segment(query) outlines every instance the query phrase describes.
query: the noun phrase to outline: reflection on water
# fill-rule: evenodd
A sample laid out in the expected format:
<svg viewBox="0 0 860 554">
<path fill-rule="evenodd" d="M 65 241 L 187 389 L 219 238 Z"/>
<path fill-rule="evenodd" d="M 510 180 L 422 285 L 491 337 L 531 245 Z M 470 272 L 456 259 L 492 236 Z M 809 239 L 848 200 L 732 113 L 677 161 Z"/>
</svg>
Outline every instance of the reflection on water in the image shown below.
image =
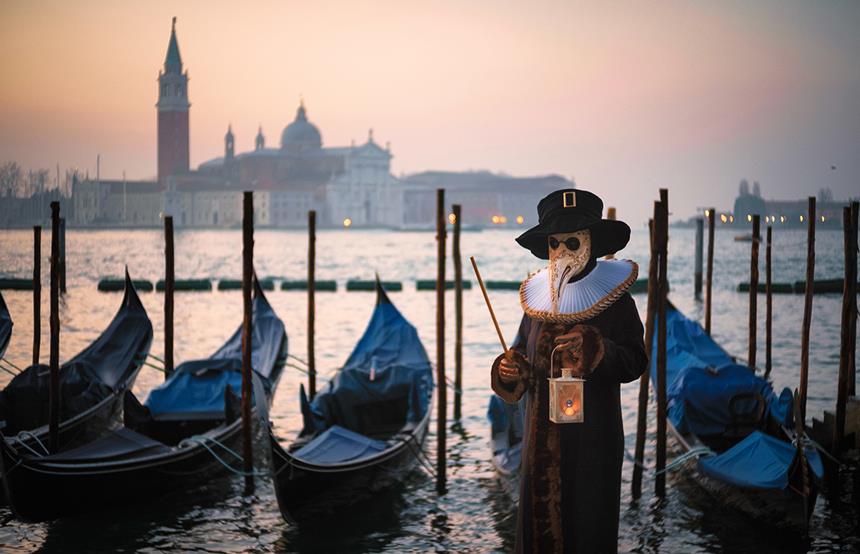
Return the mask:
<svg viewBox="0 0 860 554">
<path fill-rule="evenodd" d="M 149 501 L 43 524 L 15 522 L 7 508 L 0 508 L 0 549 L 7 551 L 204 551 L 208 552 L 465 551 L 511 550 L 515 538 L 516 511 L 492 471 L 485 414 L 489 395 L 488 370 L 500 347 L 478 290 L 464 292 L 463 420 L 452 425 L 448 441 L 448 495 L 437 497 L 432 477 L 419 468 L 398 487 L 309 526 L 295 527 L 282 521 L 270 482 L 258 478 L 256 494 L 244 498 L 242 479 L 228 476 Z M 839 501 L 818 498 L 809 544 L 763 531 L 736 513 L 721 508 L 680 473 L 669 476 L 667 498 L 655 500 L 652 480 L 644 480 L 644 497 L 634 503 L 629 496 L 631 464 L 624 462 L 619 545 L 621 551 L 653 552 L 778 551 L 857 549 L 857 512 L 849 496 Z M 435 277 L 435 243 L 432 233 L 395 233 L 349 230 L 318 233 L 318 278 L 340 280 L 341 291 L 317 293 L 317 367 L 327 377 L 345 360 L 363 330 L 374 306 L 372 293 L 344 293 L 343 282 L 350 278 L 372 279 L 375 270 L 386 280 L 404 280 L 404 290 L 390 297 L 415 326 L 431 357 L 435 350 L 435 294 L 415 291 L 414 280 Z M 69 291 L 61 304 L 61 361 L 69 358 L 98 335 L 116 311 L 121 295 L 96 292 L 98 277 L 121 274 L 126 263 L 134 277 L 158 280 L 163 270 L 163 239 L 159 231 L 70 231 L 67 236 Z M 240 292 L 177 293 L 175 313 L 176 362 L 210 355 L 242 320 Z M 734 291 L 748 273 L 749 244 L 733 242 L 733 232 L 717 232 L 713 324 L 715 337 L 730 353 L 747 354 L 747 296 Z M 809 413 L 813 416 L 833 407 L 839 343 L 840 294 L 815 297 L 812 328 Z M 240 231 L 179 231 L 176 236 L 176 277 L 240 278 L 242 237 Z M 540 262 L 514 243 L 512 231 L 487 231 L 462 235 L 463 255 L 476 255 L 486 279 L 521 279 Z M 774 296 L 774 383 L 777 389 L 798 384 L 802 295 Z M 263 230 L 255 235 L 255 263 L 258 275 L 305 279 L 306 236 L 301 232 Z M 691 318 L 701 319 L 703 307 L 692 298 L 694 236 L 690 230 L 671 229 L 669 268 L 673 302 Z M 298 386 L 306 378 L 297 371 L 286 369 L 270 414 L 278 435 L 286 442 L 299 431 Z M 292 354 L 305 357 L 306 293 L 274 291 L 267 296 L 286 325 Z M 31 357 L 32 293 L 9 291 L 3 293 L 16 324 L 7 357 L 20 366 Z M 801 230 L 775 233 L 774 281 L 804 279 L 805 235 Z M 0 276 L 28 277 L 32 267 L 30 231 L 1 231 L 0 236 Z M 816 276 L 822 278 L 842 276 L 842 233 L 825 231 L 818 234 Z M 491 298 L 503 329 L 510 341 L 521 317 L 516 292 L 492 291 Z M 638 383 L 621 387 L 626 444 L 633 450 Z M 140 296 L 154 323 L 153 354 L 162 355 L 162 294 L 146 292 Z M 643 275 L 648 262 L 645 230 L 637 228 L 627 249 L 618 255 L 639 261 Z M 142 398 L 164 378 L 159 372 L 144 367 L 133 390 Z M 449 295 L 447 369 L 453 373 L 453 295 Z M 48 296 L 42 301 L 42 356 L 47 362 Z M 43 243 L 43 291 L 47 296 L 48 236 Z M 424 450 L 435 459 L 435 425 L 431 425 Z M 651 411 L 646 456 L 653 456 L 654 415 Z M 759 325 L 759 359 L 763 359 L 764 321 Z M 268 454 L 260 447 L 255 458 L 265 465 Z M 644 312 L 644 295 L 636 295 L 637 305 Z"/>
</svg>

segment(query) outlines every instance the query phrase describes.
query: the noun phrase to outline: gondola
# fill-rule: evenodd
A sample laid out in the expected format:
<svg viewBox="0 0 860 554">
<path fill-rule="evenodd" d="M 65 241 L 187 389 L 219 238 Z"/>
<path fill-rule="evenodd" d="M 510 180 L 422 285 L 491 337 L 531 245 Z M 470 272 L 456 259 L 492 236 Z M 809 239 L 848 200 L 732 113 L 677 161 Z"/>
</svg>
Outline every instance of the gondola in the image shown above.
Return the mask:
<svg viewBox="0 0 860 554">
<path fill-rule="evenodd" d="M 810 447 L 799 448 L 793 443 L 792 420 L 793 395 L 787 387 L 778 396 L 768 381 L 756 375 L 753 369 L 734 360 L 695 322 L 670 305 L 667 310 L 667 429 L 688 460 L 682 464 L 698 484 L 720 502 L 772 527 L 805 532 L 817 497 L 819 480 L 823 477 L 823 466 L 818 452 Z M 652 383 L 656 383 L 656 332 L 650 372 Z"/>
<path fill-rule="evenodd" d="M 60 405 L 59 444 L 61 451 L 93 440 L 121 424 L 120 416 L 124 395 L 131 387 L 149 351 L 153 336 L 152 325 L 127 272 L 125 290 L 120 308 L 109 325 L 97 339 L 75 357 L 60 366 L 59 370 L 60 390 Z M 0 393 L 0 429 L 13 448 L 36 454 L 46 454 L 49 441 L 48 417 L 49 391 L 49 367 L 42 363 L 27 368 L 12 379 Z"/>
<path fill-rule="evenodd" d="M 299 389 L 304 426 L 297 439 L 285 450 L 270 430 L 270 441 L 272 452 L 272 476 L 280 511 L 287 521 L 300 522 L 344 508 L 398 482 L 423 454 L 421 450 L 430 418 L 433 383 L 430 362 L 415 329 L 392 304 L 377 279 L 375 309 L 366 330 L 341 370 L 312 401 L 308 401 L 304 388 Z"/>
<path fill-rule="evenodd" d="M 491 426 L 491 438 L 490 443 L 492 454 L 492 464 L 498 475 L 505 491 L 515 503 L 519 500 L 519 480 L 522 455 L 524 397 L 517 404 L 508 404 L 496 395 L 491 395 L 489 403 L 487 417 Z"/>
<path fill-rule="evenodd" d="M 0 358 L 2 358 L 9 343 L 11 337 L 13 324 L 11 317 L 2 295 L 0 291 Z"/>
<path fill-rule="evenodd" d="M 38 521 L 153 497 L 226 472 L 228 467 L 238 470 L 242 465 L 236 453 L 241 443 L 242 326 L 210 358 L 182 363 L 166 382 L 151 391 L 145 403 L 140 404 L 130 391 L 125 397 L 124 426 L 96 441 L 51 456 L 37 456 L 3 444 L 3 465 L 7 468 L 6 481 L 11 497 L 10 504 L 18 517 Z M 252 322 L 253 328 L 252 349 L 254 413 L 267 412 L 284 364 L 287 351 L 287 338 L 283 323 L 276 315 L 257 284 L 253 303 Z"/>
</svg>

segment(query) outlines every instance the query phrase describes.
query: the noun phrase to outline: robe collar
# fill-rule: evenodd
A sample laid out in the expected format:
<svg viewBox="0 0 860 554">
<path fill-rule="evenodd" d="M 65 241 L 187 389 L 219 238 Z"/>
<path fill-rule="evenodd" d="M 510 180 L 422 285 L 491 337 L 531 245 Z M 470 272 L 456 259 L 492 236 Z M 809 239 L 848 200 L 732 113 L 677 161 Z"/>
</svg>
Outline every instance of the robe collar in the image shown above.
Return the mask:
<svg viewBox="0 0 860 554">
<path fill-rule="evenodd" d="M 577 323 L 594 317 L 606 309 L 619 299 L 635 281 L 638 275 L 638 265 L 630 260 L 599 260 L 591 271 L 580 279 L 566 285 L 559 300 L 559 309 L 557 313 L 552 312 L 552 302 L 548 283 L 549 269 L 545 267 L 530 275 L 520 286 L 520 302 L 524 311 L 530 318 L 555 323 Z"/>
</svg>

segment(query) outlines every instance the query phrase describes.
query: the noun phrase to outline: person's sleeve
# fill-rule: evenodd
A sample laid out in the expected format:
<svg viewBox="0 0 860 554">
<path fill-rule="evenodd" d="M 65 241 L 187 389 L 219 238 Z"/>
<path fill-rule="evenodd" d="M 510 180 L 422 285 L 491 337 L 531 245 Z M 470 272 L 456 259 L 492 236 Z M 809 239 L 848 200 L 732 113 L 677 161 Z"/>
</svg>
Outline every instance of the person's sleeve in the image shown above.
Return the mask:
<svg viewBox="0 0 860 554">
<path fill-rule="evenodd" d="M 634 300 L 629 294 L 625 294 L 613 307 L 613 317 L 618 319 L 612 323 L 612 336 L 603 336 L 604 350 L 603 359 L 594 372 L 593 378 L 599 380 L 610 380 L 620 383 L 627 383 L 635 380 L 646 370 L 648 361 L 644 341 L 644 330 Z"/>
<path fill-rule="evenodd" d="M 531 372 L 531 368 L 526 356 L 526 347 L 530 326 L 530 319 L 524 314 L 517 335 L 511 347 L 514 352 L 514 359 L 518 364 L 520 372 L 520 378 L 515 381 L 503 381 L 499 372 L 499 365 L 505 354 L 496 357 L 491 369 L 491 386 L 494 392 L 506 402 L 512 404 L 517 403 L 528 388 L 528 382 Z"/>
</svg>

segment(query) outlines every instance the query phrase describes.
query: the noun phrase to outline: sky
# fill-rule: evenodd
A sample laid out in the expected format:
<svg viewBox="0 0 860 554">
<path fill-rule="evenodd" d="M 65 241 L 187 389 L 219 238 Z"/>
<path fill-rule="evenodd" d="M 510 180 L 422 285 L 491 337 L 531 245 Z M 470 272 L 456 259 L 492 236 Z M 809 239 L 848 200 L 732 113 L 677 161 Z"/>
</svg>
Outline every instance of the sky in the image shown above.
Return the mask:
<svg viewBox="0 0 860 554">
<path fill-rule="evenodd" d="M 325 146 L 342 146 L 365 141 L 370 127 L 378 143 L 391 142 L 394 175 L 429 170 L 491 170 L 517 175 L 560 174 L 601 195 L 625 219 L 638 224 L 647 219 L 659 187 L 669 188 L 672 217 L 686 218 L 702 207 L 731 208 L 741 178 L 759 181 L 765 198 L 798 199 L 828 187 L 837 199 L 860 196 L 860 5 L 853 1 L 792 2 L 788 1 L 726 2 L 428 1 L 127 2 L 2 0 L 0 10 L 0 162 L 14 160 L 27 168 L 77 167 L 94 175 L 98 154 L 103 178 L 147 179 L 156 175 L 156 78 L 164 61 L 172 17 L 176 16 L 181 57 L 190 76 L 191 167 L 222 154 L 226 126 L 233 125 L 237 152 L 250 150 L 259 124 L 273 147 L 303 97 L 310 120 L 320 128 Z"/>
</svg>

